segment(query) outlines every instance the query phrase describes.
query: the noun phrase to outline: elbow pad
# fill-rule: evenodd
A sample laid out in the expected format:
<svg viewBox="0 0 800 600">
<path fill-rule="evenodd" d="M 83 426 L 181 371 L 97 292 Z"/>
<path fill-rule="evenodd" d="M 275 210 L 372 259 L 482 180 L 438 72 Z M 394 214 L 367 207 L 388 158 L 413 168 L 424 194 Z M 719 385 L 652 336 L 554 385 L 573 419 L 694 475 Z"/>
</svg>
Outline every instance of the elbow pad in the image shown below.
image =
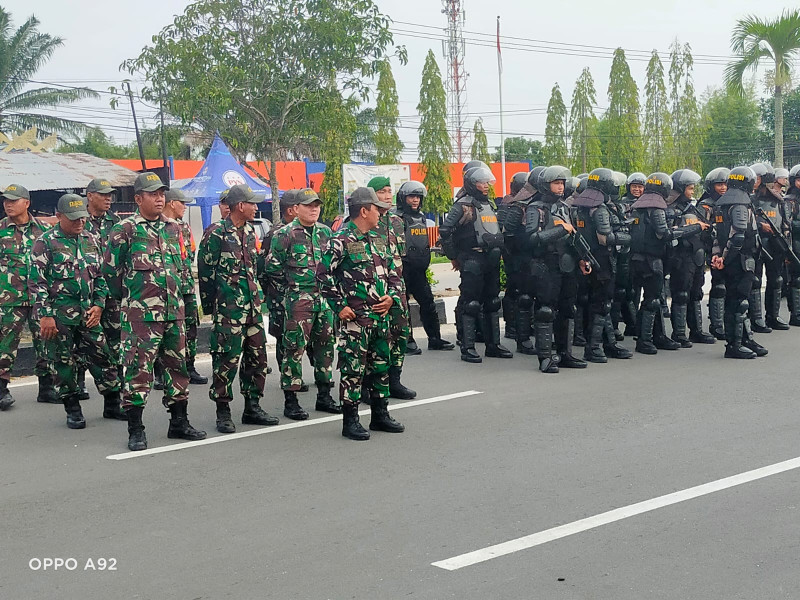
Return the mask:
<svg viewBox="0 0 800 600">
<path fill-rule="evenodd" d="M 607 236 L 607 246 L 614 246 L 629 247 L 631 243 L 631 238 L 630 234 L 623 232 L 615 232 Z"/>
</svg>

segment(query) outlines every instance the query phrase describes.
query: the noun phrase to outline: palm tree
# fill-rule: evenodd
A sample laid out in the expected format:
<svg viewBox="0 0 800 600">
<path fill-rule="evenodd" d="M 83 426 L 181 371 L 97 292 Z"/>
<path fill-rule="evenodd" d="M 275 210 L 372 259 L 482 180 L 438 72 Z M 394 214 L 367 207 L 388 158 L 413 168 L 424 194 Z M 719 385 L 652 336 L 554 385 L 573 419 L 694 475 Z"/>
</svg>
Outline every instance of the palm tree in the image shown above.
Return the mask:
<svg viewBox="0 0 800 600">
<path fill-rule="evenodd" d="M 763 20 L 754 16 L 749 16 L 738 21 L 734 29 L 731 40 L 731 48 L 738 58 L 725 68 L 725 81 L 730 90 L 740 94 L 744 93 L 743 77 L 748 70 L 757 68 L 762 59 L 769 59 L 774 66 L 774 70 L 770 75 L 774 89 L 775 139 L 775 166 L 783 167 L 783 87 L 790 82 L 792 61 L 800 52 L 800 10 L 785 10 L 778 18 Z"/>
<path fill-rule="evenodd" d="M 0 132 L 24 131 L 34 127 L 38 128 L 40 135 L 45 136 L 56 133 L 75 135 L 88 129 L 84 124 L 74 121 L 36 112 L 29 112 L 75 102 L 81 99 L 99 97 L 95 92 L 86 88 L 73 88 L 43 87 L 27 89 L 35 73 L 52 55 L 56 48 L 63 44 L 63 39 L 38 32 L 39 21 L 33 16 L 14 32 L 10 13 L 0 6 Z"/>
</svg>

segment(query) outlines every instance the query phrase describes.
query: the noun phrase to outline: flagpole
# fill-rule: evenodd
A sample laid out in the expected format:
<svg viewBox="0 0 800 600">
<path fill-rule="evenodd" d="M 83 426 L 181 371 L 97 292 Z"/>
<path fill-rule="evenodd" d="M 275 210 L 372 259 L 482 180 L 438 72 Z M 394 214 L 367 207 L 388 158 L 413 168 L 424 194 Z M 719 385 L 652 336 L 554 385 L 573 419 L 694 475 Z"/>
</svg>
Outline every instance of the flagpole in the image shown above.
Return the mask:
<svg viewBox="0 0 800 600">
<path fill-rule="evenodd" d="M 501 186 L 502 196 L 506 196 L 506 161 L 504 144 L 505 140 L 504 135 L 503 110 L 503 98 L 502 75 L 502 60 L 500 40 L 500 16 L 497 16 L 497 39 L 498 61 L 498 79 L 499 93 L 500 115 L 500 135 L 501 141 L 500 145 L 501 155 L 501 170 L 502 182 Z"/>
</svg>

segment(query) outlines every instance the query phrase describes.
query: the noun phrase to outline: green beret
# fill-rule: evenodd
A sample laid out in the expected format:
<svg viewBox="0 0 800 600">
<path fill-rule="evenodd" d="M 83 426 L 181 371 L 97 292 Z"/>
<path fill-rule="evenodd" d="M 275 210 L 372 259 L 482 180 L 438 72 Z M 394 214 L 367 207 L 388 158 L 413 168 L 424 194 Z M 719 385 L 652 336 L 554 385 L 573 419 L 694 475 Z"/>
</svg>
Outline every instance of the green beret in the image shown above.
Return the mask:
<svg viewBox="0 0 800 600">
<path fill-rule="evenodd" d="M 376 191 L 380 190 L 388 186 L 391 186 L 391 181 L 389 177 L 381 176 L 376 176 L 371 179 L 366 186 Z"/>
</svg>

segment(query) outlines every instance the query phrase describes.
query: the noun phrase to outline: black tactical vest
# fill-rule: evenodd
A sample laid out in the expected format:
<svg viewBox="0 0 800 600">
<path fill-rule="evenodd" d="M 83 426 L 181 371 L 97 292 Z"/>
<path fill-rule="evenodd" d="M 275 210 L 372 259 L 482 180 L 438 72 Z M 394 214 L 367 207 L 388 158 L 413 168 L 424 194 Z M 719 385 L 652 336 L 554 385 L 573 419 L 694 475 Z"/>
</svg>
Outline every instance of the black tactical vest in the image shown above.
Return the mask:
<svg viewBox="0 0 800 600">
<path fill-rule="evenodd" d="M 656 257 L 663 258 L 666 251 L 666 241 L 657 238 L 655 228 L 651 222 L 651 211 L 660 210 L 662 209 L 647 208 L 645 209 L 636 209 L 632 211 L 633 222 L 630 227 L 631 235 L 631 252 Z"/>
</svg>

